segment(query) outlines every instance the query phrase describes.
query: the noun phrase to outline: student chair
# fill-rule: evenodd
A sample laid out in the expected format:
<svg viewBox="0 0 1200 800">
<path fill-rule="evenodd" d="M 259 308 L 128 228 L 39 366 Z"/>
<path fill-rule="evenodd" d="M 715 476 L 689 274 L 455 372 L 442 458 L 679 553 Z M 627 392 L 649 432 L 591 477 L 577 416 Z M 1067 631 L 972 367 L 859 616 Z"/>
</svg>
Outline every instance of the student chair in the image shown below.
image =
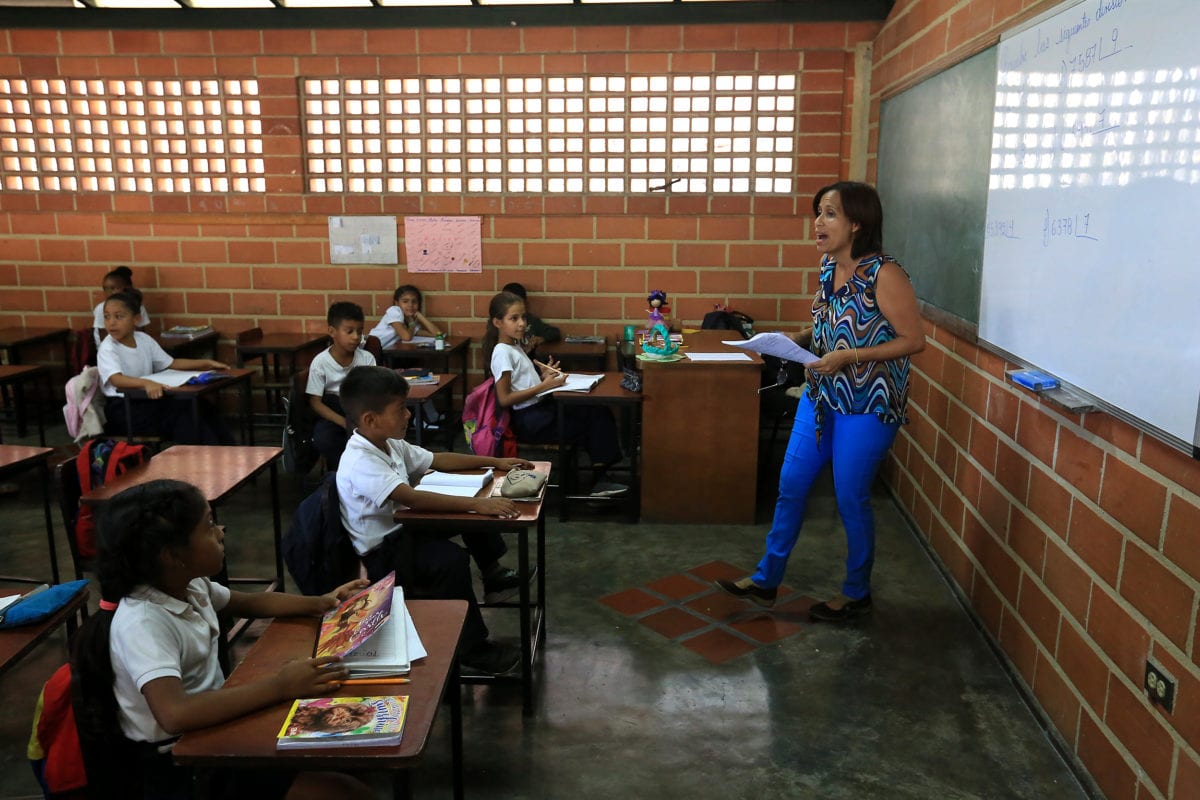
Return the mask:
<svg viewBox="0 0 1200 800">
<path fill-rule="evenodd" d="M 387 366 L 384 359 L 382 344 L 379 338 L 373 335 L 367 335 L 364 341 L 363 348 L 374 357 L 377 365 L 383 366 Z"/>
<path fill-rule="evenodd" d="M 82 579 L 84 572 L 94 573 L 95 568 L 94 560 L 81 555 L 76 532 L 76 523 L 81 495 L 81 487 L 76 458 L 72 457 L 55 466 L 55 482 L 58 489 L 60 511 L 70 550 L 75 579 Z"/>
</svg>

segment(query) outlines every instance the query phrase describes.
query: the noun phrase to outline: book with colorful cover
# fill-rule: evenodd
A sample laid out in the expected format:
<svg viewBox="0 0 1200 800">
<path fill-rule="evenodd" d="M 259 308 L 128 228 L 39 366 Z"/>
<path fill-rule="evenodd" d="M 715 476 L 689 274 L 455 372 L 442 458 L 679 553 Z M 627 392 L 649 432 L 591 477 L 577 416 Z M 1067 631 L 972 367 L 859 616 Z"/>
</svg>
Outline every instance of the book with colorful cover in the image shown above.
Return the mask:
<svg viewBox="0 0 1200 800">
<path fill-rule="evenodd" d="M 372 637 L 390 618 L 394 592 L 395 576 L 394 570 L 377 582 L 346 599 L 341 604 L 324 615 L 318 635 L 315 655 L 319 657 L 328 656 L 346 657 Z"/>
<path fill-rule="evenodd" d="M 401 742 L 408 701 L 408 696 L 370 696 L 366 697 L 330 697 L 295 700 L 277 737 L 277 749 L 334 748 L 360 746 L 396 746 Z"/>
</svg>

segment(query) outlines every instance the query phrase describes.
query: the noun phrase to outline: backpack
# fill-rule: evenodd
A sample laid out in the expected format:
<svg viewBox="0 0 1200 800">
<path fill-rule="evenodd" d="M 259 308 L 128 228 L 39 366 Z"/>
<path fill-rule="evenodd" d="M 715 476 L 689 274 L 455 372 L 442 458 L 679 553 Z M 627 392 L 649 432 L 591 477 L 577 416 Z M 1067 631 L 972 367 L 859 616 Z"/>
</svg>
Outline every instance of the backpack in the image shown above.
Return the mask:
<svg viewBox="0 0 1200 800">
<path fill-rule="evenodd" d="M 335 471 L 324 476 L 321 486 L 299 504 L 282 544 L 283 558 L 298 589 L 305 595 L 325 594 L 352 578 L 357 566 L 357 558 L 341 520 Z"/>
<path fill-rule="evenodd" d="M 312 437 L 313 424 L 312 413 L 305 398 L 283 397 L 282 401 L 285 411 L 285 422 L 282 434 L 282 459 L 284 469 L 289 473 L 303 475 L 308 474 L 319 459 L 320 455 L 314 444 Z"/>
<path fill-rule="evenodd" d="M 62 664 L 45 684 L 40 694 L 35 708 L 31 733 L 27 748 L 27 756 L 45 797 L 49 798 L 84 789 L 88 782 L 72 703 L 71 686 L 72 672 L 69 664 Z"/>
<path fill-rule="evenodd" d="M 87 366 L 97 366 L 97 349 L 95 341 L 95 329 L 90 327 L 74 331 L 74 343 L 69 355 L 70 366 L 73 372 L 77 374 L 83 371 Z"/>
<path fill-rule="evenodd" d="M 744 338 L 749 339 L 753 332 L 753 319 L 744 313 L 730 310 L 723 307 L 719 307 L 703 316 L 701 329 L 732 330 L 736 331 Z"/>
<path fill-rule="evenodd" d="M 150 459 L 145 445 L 134 445 L 124 441 L 92 439 L 84 443 L 76 457 L 76 468 L 80 484 L 81 496 Z M 74 522 L 74 536 L 80 559 L 90 559 L 96 556 L 95 521 L 93 506 L 81 502 Z"/>
<path fill-rule="evenodd" d="M 95 366 L 86 366 L 76 375 L 68 380 L 65 389 L 66 404 L 62 407 L 68 433 L 76 443 L 90 437 L 102 434 L 106 420 L 104 410 L 104 398 L 99 392 L 101 382 L 98 370 Z"/>
<path fill-rule="evenodd" d="M 495 380 L 489 377 L 469 393 L 465 399 L 462 416 L 464 436 L 473 453 L 480 456 L 513 458 L 517 456 L 517 445 L 515 433 L 511 429 L 511 414 L 509 410 L 501 407 L 495 392 Z"/>
</svg>

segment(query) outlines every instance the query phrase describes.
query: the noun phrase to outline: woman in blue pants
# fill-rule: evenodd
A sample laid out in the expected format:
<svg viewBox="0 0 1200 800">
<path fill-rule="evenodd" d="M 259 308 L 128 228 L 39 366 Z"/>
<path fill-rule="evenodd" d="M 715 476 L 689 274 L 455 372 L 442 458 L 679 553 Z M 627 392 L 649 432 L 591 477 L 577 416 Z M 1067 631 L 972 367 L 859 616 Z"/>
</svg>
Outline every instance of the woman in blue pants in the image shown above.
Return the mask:
<svg viewBox="0 0 1200 800">
<path fill-rule="evenodd" d="M 794 337 L 820 358 L 807 366 L 807 390 L 800 402 L 780 477 L 780 487 L 773 523 L 766 540 L 766 551 L 753 575 L 735 581 L 717 580 L 718 588 L 766 607 L 773 605 L 792 549 L 798 538 L 812 484 L 826 465 L 832 464 L 837 505 L 847 536 L 846 576 L 840 594 L 809 609 L 814 620 L 842 622 L 868 612 L 871 607 L 870 577 L 874 558 L 874 526 L 869 492 L 878 468 L 906 417 L 910 356 L 924 349 L 924 335 L 915 295 L 906 273 L 891 257 L 882 254 L 882 206 L 874 188 L 862 183 L 841 182 L 819 189 L 813 201 L 815 239 L 822 258 L 819 289 L 812 303 L 813 329 Z"/>
</svg>

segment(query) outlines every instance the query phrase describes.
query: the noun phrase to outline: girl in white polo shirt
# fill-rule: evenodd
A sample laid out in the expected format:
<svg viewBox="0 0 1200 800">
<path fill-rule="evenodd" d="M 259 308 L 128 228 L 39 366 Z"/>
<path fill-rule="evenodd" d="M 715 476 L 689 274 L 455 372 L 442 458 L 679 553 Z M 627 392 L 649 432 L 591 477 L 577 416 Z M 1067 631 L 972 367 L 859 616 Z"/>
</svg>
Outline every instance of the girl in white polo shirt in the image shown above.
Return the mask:
<svg viewBox="0 0 1200 800">
<path fill-rule="evenodd" d="M 105 504 L 100 515 L 97 573 L 101 588 L 100 610 L 81 630 L 71 663 L 86 708 L 77 718 L 91 789 L 101 776 L 92 775 L 94 765 L 107 766 L 120 783 L 119 796 L 135 798 L 191 798 L 193 789 L 190 769 L 173 764 L 170 750 L 181 733 L 230 720 L 258 709 L 295 698 L 325 695 L 336 689 L 349 673 L 335 658 L 304 658 L 285 663 L 269 678 L 226 689 L 216 646 L 221 633 L 216 615 L 224 609 L 236 617 L 317 616 L 336 606 L 339 600 L 367 584 L 356 580 L 322 596 L 235 592 L 209 579 L 224 566 L 224 528 L 214 522 L 206 498 L 191 484 L 170 480 L 156 480 L 122 491 Z M 232 770 L 214 775 L 211 797 L 298 797 L 312 788 L 336 787 L 347 796 L 366 789 L 357 781 L 342 775 Z"/>
</svg>

